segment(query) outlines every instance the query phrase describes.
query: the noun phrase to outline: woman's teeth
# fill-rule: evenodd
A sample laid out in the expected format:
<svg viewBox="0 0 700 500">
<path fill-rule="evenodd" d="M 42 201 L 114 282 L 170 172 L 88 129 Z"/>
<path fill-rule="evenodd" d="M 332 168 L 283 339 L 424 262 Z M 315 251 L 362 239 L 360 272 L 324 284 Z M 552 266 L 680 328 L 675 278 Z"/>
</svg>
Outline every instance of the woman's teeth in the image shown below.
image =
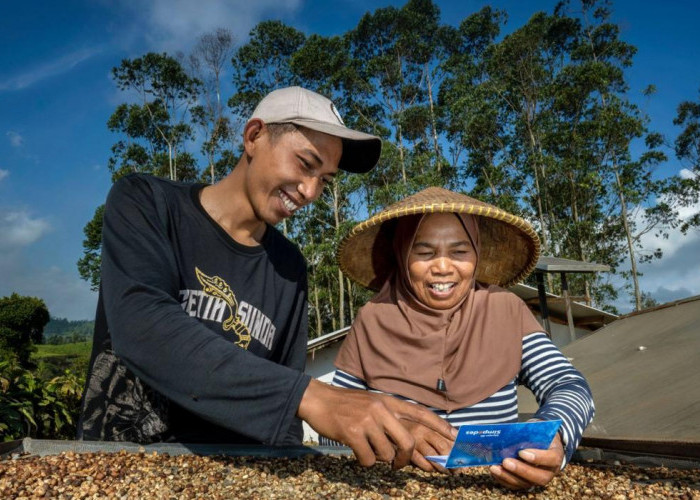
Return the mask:
<svg viewBox="0 0 700 500">
<path fill-rule="evenodd" d="M 431 287 L 432 288 L 438 291 L 443 292 L 448 290 L 454 287 L 456 283 L 435 283 L 430 285 Z"/>
</svg>

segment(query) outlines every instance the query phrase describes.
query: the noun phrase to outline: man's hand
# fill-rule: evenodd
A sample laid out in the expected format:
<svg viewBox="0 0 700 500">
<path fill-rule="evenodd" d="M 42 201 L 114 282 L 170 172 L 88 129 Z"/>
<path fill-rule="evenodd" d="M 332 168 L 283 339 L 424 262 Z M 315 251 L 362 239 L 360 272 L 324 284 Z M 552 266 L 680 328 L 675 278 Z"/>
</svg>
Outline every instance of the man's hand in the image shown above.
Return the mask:
<svg viewBox="0 0 700 500">
<path fill-rule="evenodd" d="M 427 409 L 418 405 L 402 401 L 389 395 L 381 395 L 362 390 L 353 390 L 334 387 L 312 379 L 305 392 L 296 415 L 306 421 L 315 430 L 326 437 L 343 443 L 352 448 L 359 463 L 364 466 L 371 466 L 377 461 L 391 462 L 396 470 L 408 464 L 414 455 L 415 440 L 410 431 L 406 429 L 400 420 L 411 423 L 414 430 L 419 425 L 429 429 L 449 440 L 454 440 L 456 433 L 448 423 Z"/>
<path fill-rule="evenodd" d="M 428 461 L 424 456 L 439 455 L 448 455 L 454 443 L 454 434 L 448 439 L 442 434 L 415 422 L 402 419 L 401 422 L 406 430 L 410 432 L 415 441 L 415 445 L 411 460 L 414 465 L 425 471 L 430 472 L 436 471 L 446 473 L 448 470 L 435 463 Z"/>
<path fill-rule="evenodd" d="M 545 486 L 560 470 L 565 454 L 560 436 L 557 432 L 548 450 L 530 449 L 524 449 L 519 452 L 519 459 L 506 458 L 500 466 L 491 466 L 490 471 L 495 480 L 502 485 L 510 489 L 525 489 L 535 486 Z"/>
</svg>

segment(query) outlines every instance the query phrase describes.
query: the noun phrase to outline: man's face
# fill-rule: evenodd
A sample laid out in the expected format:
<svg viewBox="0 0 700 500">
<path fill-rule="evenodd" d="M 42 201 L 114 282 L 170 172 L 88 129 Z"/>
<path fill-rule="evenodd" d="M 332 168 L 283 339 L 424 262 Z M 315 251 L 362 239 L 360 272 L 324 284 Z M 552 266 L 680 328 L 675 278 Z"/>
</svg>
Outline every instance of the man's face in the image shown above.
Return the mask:
<svg viewBox="0 0 700 500">
<path fill-rule="evenodd" d="M 301 127 L 297 131 L 285 133 L 272 140 L 267 130 L 263 129 L 255 141 L 251 156 L 246 185 L 253 210 L 258 219 L 272 225 L 291 215 L 300 208 L 316 200 L 320 195 L 323 189 L 335 176 L 342 153 L 342 142 L 340 138 Z"/>
<path fill-rule="evenodd" d="M 432 308 L 443 310 L 452 308 L 459 303 L 468 291 L 476 268 L 477 255 L 464 228 L 456 216 L 452 212 L 426 215 L 420 225 L 408 257 L 408 270 L 410 282 L 416 297 L 424 304 Z"/>
</svg>

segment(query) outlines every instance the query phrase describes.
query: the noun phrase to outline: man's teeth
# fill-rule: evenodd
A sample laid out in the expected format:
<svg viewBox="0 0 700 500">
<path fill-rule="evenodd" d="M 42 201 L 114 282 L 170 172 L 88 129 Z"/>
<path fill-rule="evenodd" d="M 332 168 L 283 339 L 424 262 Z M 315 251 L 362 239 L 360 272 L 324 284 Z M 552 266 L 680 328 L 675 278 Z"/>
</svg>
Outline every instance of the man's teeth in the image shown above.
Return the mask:
<svg viewBox="0 0 700 500">
<path fill-rule="evenodd" d="M 431 288 L 441 292 L 446 291 L 454 287 L 456 283 L 435 283 L 431 285 Z"/>
<path fill-rule="evenodd" d="M 297 206 L 284 192 L 280 192 L 280 197 L 284 204 L 285 208 L 291 212 L 295 211 L 298 207 Z"/>
</svg>

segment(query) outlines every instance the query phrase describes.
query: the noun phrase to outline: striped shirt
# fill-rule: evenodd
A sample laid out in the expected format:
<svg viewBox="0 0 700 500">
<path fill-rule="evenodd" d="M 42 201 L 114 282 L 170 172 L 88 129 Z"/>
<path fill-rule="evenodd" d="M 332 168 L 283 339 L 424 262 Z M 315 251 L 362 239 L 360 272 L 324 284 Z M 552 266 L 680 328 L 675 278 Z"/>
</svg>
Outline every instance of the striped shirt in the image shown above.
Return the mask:
<svg viewBox="0 0 700 500">
<path fill-rule="evenodd" d="M 524 385 L 533 392 L 539 405 L 539 409 L 533 417 L 542 420 L 552 420 L 559 419 L 563 422 L 560 431 L 565 448 L 565 464 L 570 460 L 580 441 L 584 430 L 593 418 L 595 410 L 590 389 L 585 379 L 551 341 L 545 333 L 539 332 L 523 337 L 521 369 L 516 377 L 493 395 L 471 406 L 449 412 L 440 409 L 429 407 L 436 414 L 454 426 L 467 424 L 506 423 L 518 422 L 517 385 Z M 380 392 L 371 388 L 361 379 L 337 369 L 331 385 L 354 389 L 360 389 Z M 339 444 L 320 435 L 320 445 L 336 445 Z M 396 395 L 394 396 L 410 401 L 406 398 Z"/>
</svg>

